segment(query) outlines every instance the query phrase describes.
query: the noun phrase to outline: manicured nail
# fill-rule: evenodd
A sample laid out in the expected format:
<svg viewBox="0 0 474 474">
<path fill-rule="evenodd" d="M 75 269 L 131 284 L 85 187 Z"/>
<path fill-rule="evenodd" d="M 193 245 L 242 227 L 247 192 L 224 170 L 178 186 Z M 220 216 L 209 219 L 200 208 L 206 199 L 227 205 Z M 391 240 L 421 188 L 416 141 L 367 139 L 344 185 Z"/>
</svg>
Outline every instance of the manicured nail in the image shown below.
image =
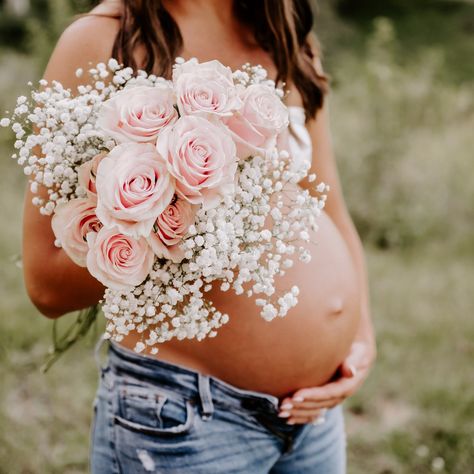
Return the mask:
<svg viewBox="0 0 474 474">
<path fill-rule="evenodd" d="M 290 417 L 290 413 L 286 411 L 283 411 L 279 413 L 278 416 L 282 418 L 286 418 Z"/>
<path fill-rule="evenodd" d="M 293 408 L 293 404 L 289 402 L 285 402 L 285 403 L 281 405 L 281 408 L 284 410 L 291 410 Z"/>
<path fill-rule="evenodd" d="M 293 397 L 293 400 L 296 402 L 302 402 L 304 401 L 304 397 L 300 396 L 295 396 L 297 397 Z"/>
<path fill-rule="evenodd" d="M 287 422 L 287 424 L 292 425 L 296 424 L 295 423 L 295 421 L 291 419 L 290 418 Z"/>
</svg>

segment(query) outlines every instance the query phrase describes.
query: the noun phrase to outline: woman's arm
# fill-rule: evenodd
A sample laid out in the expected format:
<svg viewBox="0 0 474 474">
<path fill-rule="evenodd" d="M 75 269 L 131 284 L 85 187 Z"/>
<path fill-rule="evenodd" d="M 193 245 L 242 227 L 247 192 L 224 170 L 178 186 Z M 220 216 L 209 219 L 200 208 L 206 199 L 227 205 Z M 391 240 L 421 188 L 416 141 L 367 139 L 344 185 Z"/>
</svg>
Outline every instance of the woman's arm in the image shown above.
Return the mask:
<svg viewBox="0 0 474 474">
<path fill-rule="evenodd" d="M 374 332 L 370 312 L 368 282 L 363 248 L 360 239 L 347 209 L 343 196 L 334 156 L 329 124 L 329 114 L 326 97 L 325 107 L 319 111 L 315 120 L 311 120 L 308 126 L 311 135 L 313 146 L 313 160 L 310 172 L 317 174 L 318 180 L 330 185 L 330 189 L 326 203 L 325 210 L 339 230 L 346 242 L 357 272 L 361 302 L 360 309 L 360 321 L 357 333 L 349 354 L 340 366 L 340 378 L 320 387 L 304 388 L 296 391 L 293 395 L 282 400 L 281 409 L 285 416 L 289 413 L 288 423 L 292 424 L 312 422 L 323 416 L 323 410 L 336 406 L 355 393 L 360 387 L 368 375 L 376 356 L 376 348 Z M 300 182 L 302 187 L 310 189 L 310 185 L 306 179 Z"/>
<path fill-rule="evenodd" d="M 318 180 L 330 185 L 330 189 L 324 209 L 331 218 L 346 242 L 358 275 L 359 290 L 361 299 L 360 314 L 360 324 L 356 339 L 368 342 L 375 347 L 374 332 L 370 312 L 370 303 L 367 272 L 362 244 L 346 206 L 342 191 L 335 160 L 330 130 L 328 99 L 326 96 L 325 106 L 318 112 L 316 119 L 310 121 L 308 125 L 313 145 L 313 159 L 310 173 L 316 173 Z M 304 179 L 300 184 L 309 190 L 310 184 Z"/>
<path fill-rule="evenodd" d="M 95 304 L 103 295 L 104 287 L 84 269 L 73 263 L 63 250 L 54 246 L 54 236 L 51 226 L 51 217 L 41 215 L 37 207 L 32 204 L 32 193 L 27 190 L 24 205 L 23 228 L 23 265 L 26 288 L 31 299 L 40 312 L 48 317 L 56 318 L 66 313 Z M 57 80 L 73 92 L 82 81 L 76 77 L 76 70 L 81 67 L 85 70 L 98 63 L 109 59 L 118 25 L 115 19 L 91 16 L 82 18 L 71 25 L 62 35 L 52 55 L 44 75 L 45 79 L 49 81 Z M 44 188 L 40 190 L 43 196 L 47 195 Z"/>
<path fill-rule="evenodd" d="M 56 318 L 68 312 L 86 307 L 97 303 L 104 293 L 104 288 L 101 283 L 91 276 L 87 269 L 77 266 L 66 254 L 62 249 L 57 248 L 54 244 L 55 237 L 51 228 L 51 217 L 41 215 L 37 207 L 32 204 L 31 200 L 34 195 L 27 190 L 24 205 L 23 230 L 23 267 L 25 283 L 28 294 L 33 303 L 41 313 L 50 318 Z"/>
</svg>

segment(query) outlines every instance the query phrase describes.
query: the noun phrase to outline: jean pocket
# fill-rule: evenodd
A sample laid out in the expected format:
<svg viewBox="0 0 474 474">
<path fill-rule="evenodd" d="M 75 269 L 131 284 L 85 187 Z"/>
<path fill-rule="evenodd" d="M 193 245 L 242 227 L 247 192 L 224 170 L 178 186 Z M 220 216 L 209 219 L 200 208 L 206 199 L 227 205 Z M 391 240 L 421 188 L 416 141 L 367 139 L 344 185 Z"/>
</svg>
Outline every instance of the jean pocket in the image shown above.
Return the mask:
<svg viewBox="0 0 474 474">
<path fill-rule="evenodd" d="M 174 393 L 161 390 L 154 386 L 125 385 L 119 388 L 118 412 L 114 417 L 117 425 L 134 432 L 152 436 L 185 434 L 190 431 L 194 424 L 195 415 L 194 406 L 191 401 Z"/>
</svg>

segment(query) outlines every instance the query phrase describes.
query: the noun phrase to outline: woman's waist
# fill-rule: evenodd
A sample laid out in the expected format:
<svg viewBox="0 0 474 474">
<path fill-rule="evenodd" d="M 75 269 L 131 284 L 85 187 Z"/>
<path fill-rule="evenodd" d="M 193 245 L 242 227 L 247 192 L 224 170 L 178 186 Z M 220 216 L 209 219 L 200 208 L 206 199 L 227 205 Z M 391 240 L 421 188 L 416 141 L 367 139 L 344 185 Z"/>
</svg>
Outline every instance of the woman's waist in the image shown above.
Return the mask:
<svg viewBox="0 0 474 474">
<path fill-rule="evenodd" d="M 164 395 L 173 398 L 177 396 L 182 397 L 190 401 L 195 401 L 204 396 L 212 397 L 213 402 L 237 409 L 265 409 L 276 414 L 278 407 L 278 398 L 266 393 L 242 389 L 211 375 L 205 374 L 190 367 L 136 353 L 121 344 L 111 342 L 108 353 L 108 362 L 104 376 L 110 371 L 115 384 L 119 390 L 121 386 L 126 390 L 133 386 L 155 388 Z"/>
<path fill-rule="evenodd" d="M 315 386 L 323 384 L 333 377 L 338 367 L 347 354 L 356 332 L 359 315 L 357 311 L 343 312 L 336 315 L 331 313 L 321 314 L 313 313 L 299 314 L 294 312 L 266 323 L 258 314 L 237 314 L 231 315 L 230 321 L 218 331 L 217 336 L 200 341 L 194 340 L 172 340 L 160 345 L 158 354 L 153 357 L 192 369 L 201 373 L 214 376 L 240 388 L 268 393 L 280 397 L 306 386 Z M 135 346 L 138 336 L 129 336 L 120 343 L 131 349 Z"/>
</svg>

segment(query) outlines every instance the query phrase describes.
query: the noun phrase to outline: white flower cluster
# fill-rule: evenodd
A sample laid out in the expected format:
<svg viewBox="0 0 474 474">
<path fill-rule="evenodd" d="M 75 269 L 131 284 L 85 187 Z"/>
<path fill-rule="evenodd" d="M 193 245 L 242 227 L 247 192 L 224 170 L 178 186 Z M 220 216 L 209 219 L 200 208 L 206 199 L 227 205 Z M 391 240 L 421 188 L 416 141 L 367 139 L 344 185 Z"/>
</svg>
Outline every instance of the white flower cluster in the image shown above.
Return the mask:
<svg viewBox="0 0 474 474">
<path fill-rule="evenodd" d="M 233 290 L 237 295 L 258 296 L 255 303 L 261 307 L 260 315 L 267 321 L 284 316 L 297 304 L 299 291 L 294 285 L 281 295 L 275 294 L 275 277 L 285 275 L 285 270 L 293 266 L 295 256 L 304 262 L 310 261 L 310 254 L 302 244 L 309 241 L 309 230 L 317 230 L 316 219 L 324 206 L 325 194 L 319 200 L 294 185 L 307 174 L 307 169 L 291 172 L 288 152 L 276 152 L 271 160 L 256 156 L 240 164 L 235 194 L 224 198 L 220 205 L 207 211 L 198 210 L 196 223 L 189 229 L 184 242 L 185 260 L 178 265 L 169 261 L 158 261 L 146 282 L 129 292 L 107 290 L 103 309 L 107 320 L 106 337 L 118 341 L 131 332 L 138 332 L 143 336 L 134 349 L 139 353 L 150 345 L 152 355 L 158 352 L 156 345 L 174 338 L 202 338 L 215 336 L 217 329 L 229 320 L 229 316 L 218 311 L 205 295 L 217 281 L 220 291 Z M 322 193 L 327 190 L 327 186 L 321 183 L 317 188 Z"/>
<path fill-rule="evenodd" d="M 25 96 L 18 97 L 16 106 L 11 117 L 0 119 L 0 126 L 4 128 L 10 127 L 16 138 L 14 145 L 16 151 L 12 155 L 29 178 L 31 192 L 37 195 L 40 185 L 47 189 L 48 199 L 35 195 L 32 203 L 39 207 L 42 214 L 52 215 L 57 204 L 87 195 L 85 190 L 78 185 L 78 176 L 77 171 L 80 165 L 90 160 L 101 151 L 112 149 L 116 144 L 106 137 L 96 126 L 99 111 L 105 101 L 124 86 L 134 84 L 153 85 L 166 80 L 141 71 L 135 77 L 131 68 L 121 68 L 115 59 L 111 59 L 107 64 L 101 63 L 89 71 L 90 84 L 79 86 L 75 94 L 63 87 L 61 83 L 54 81 L 50 84 L 45 80 L 40 81 L 41 90 L 31 90 L 30 99 Z M 84 73 L 80 68 L 75 74 L 80 78 Z"/>
<path fill-rule="evenodd" d="M 220 203 L 211 207 L 201 206 L 196 212 L 194 223 L 189 227 L 180 244 L 185 256 L 180 262 L 156 256 L 151 272 L 141 284 L 128 290 L 107 288 L 103 302 L 103 310 L 107 320 L 106 337 L 119 341 L 132 332 L 142 335 L 134 350 L 140 352 L 149 347 L 150 353 L 158 353 L 157 344 L 173 339 L 215 337 L 218 328 L 229 320 L 229 316 L 220 312 L 205 294 L 214 289 L 254 297 L 262 317 L 268 321 L 285 316 L 298 302 L 299 288 L 294 286 L 277 295 L 274 278 L 284 275 L 297 258 L 303 262 L 309 262 L 311 256 L 304 243 L 310 241 L 310 232 L 317 229 L 316 220 L 324 205 L 328 187 L 322 183 L 315 185 L 318 199 L 296 184 L 306 176 L 311 183 L 316 179 L 315 175 L 308 176 L 308 168 L 292 169 L 291 158 L 286 151 L 280 151 L 275 147 L 271 154 L 255 154 L 238 162 L 233 193 L 223 194 Z M 23 168 L 30 181 L 31 191 L 36 194 L 41 184 L 49 193 L 46 199 L 35 195 L 33 202 L 43 214 L 52 215 L 61 204 L 87 197 L 92 190 L 79 185 L 78 171 L 80 166 L 115 148 L 118 144 L 98 126 L 99 113 L 104 103 L 118 92 L 131 85 L 157 87 L 171 81 L 140 71 L 135 76 L 131 68 L 123 68 L 114 60 L 91 69 L 89 85 L 80 86 L 75 94 L 55 81 L 51 85 L 41 80 L 41 90 L 31 92 L 31 100 L 21 96 L 11 117 L 0 120 L 0 126 L 11 128 L 16 137 L 14 157 Z M 262 67 L 247 65 L 231 74 L 235 85 L 244 89 L 257 84 L 267 85 L 281 98 L 284 92 L 276 87 Z M 183 67 L 184 61 L 178 58 L 176 68 Z M 223 117 L 228 113 L 223 103 Z M 84 71 L 77 70 L 78 78 Z"/>
<path fill-rule="evenodd" d="M 282 98 L 284 95 L 283 89 L 277 88 L 275 82 L 268 78 L 268 74 L 266 70 L 260 65 L 251 65 L 250 63 L 246 63 L 238 70 L 234 71 L 233 75 L 234 81 L 237 84 L 247 87 L 253 84 L 261 84 L 265 85 L 274 90 L 276 94 Z"/>
</svg>

